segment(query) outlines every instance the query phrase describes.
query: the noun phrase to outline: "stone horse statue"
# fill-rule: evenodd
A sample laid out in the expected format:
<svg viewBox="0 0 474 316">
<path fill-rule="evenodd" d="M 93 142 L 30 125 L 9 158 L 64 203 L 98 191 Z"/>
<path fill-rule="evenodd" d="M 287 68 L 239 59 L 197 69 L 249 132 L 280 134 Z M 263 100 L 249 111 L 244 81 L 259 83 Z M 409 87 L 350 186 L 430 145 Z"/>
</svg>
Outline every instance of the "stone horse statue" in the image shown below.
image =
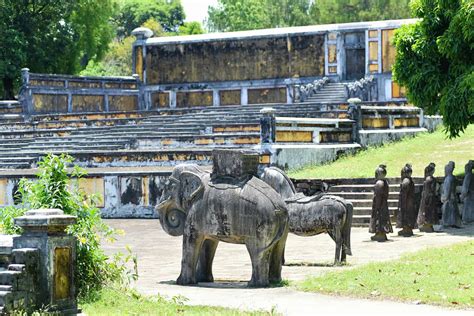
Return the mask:
<svg viewBox="0 0 474 316">
<path fill-rule="evenodd" d="M 323 194 L 309 197 L 297 192 L 292 182 L 289 178 L 281 169 L 274 167 L 266 167 L 259 175 L 260 178 L 278 192 L 285 201 L 287 205 L 289 214 L 289 232 L 301 236 L 312 236 L 327 232 L 336 243 L 335 260 L 335 264 L 339 264 L 346 261 L 346 255 L 352 255 L 351 251 L 350 240 L 353 210 L 352 203 L 339 197 Z"/>
</svg>

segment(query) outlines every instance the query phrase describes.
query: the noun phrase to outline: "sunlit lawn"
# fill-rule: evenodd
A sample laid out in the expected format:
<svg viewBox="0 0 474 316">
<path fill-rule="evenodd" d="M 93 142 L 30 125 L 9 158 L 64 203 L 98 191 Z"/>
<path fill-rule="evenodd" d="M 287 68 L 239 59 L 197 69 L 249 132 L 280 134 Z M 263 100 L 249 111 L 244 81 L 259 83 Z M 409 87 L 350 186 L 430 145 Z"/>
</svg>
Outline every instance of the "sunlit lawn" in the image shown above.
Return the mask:
<svg viewBox="0 0 474 316">
<path fill-rule="evenodd" d="M 249 315 L 276 315 L 272 311 L 266 312 L 262 311 L 256 312 L 246 312 L 235 309 L 229 309 L 220 307 L 200 306 L 191 306 L 185 305 L 185 299 L 181 297 L 166 299 L 160 296 L 148 296 L 142 295 L 132 290 L 120 290 L 112 288 L 107 288 L 102 291 L 99 299 L 91 303 L 82 303 L 80 307 L 82 308 L 84 313 L 89 316 L 128 315 L 208 315 L 222 315 L 226 316 Z"/>
<path fill-rule="evenodd" d="M 424 133 L 418 136 L 411 138 L 407 138 L 401 141 L 388 144 L 381 147 L 371 148 L 361 151 L 353 156 L 345 156 L 330 164 L 318 166 L 312 166 L 298 170 L 290 170 L 289 175 L 295 178 L 358 178 L 373 177 L 375 168 L 380 164 L 387 164 L 388 177 L 399 177 L 401 168 L 407 163 L 413 164 L 413 176 L 423 176 L 425 166 L 430 162 L 434 162 L 437 166 L 435 176 L 444 176 L 444 166 L 448 161 L 453 160 L 456 164 L 455 174 L 464 174 L 464 166 L 469 159 L 474 159 L 474 125 L 470 125 L 466 131 L 461 137 L 450 140 L 440 128 L 435 133 Z"/>
<path fill-rule="evenodd" d="M 474 308 L 474 241 L 470 241 L 443 248 L 430 249 L 404 256 L 398 260 L 387 262 L 369 264 L 356 268 L 339 272 L 332 272 L 319 277 L 310 277 L 297 285 L 300 290 L 375 299 L 382 298 L 414 302 Z"/>
</svg>

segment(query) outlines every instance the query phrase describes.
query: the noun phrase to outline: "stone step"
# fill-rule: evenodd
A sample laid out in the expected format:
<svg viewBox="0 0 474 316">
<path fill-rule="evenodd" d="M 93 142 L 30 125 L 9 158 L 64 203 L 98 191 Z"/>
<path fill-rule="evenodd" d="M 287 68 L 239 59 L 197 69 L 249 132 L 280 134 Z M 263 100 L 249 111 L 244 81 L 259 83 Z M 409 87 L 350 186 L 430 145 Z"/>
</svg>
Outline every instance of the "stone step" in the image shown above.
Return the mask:
<svg viewBox="0 0 474 316">
<path fill-rule="evenodd" d="M 371 192 L 332 192 L 329 194 L 339 196 L 349 200 L 359 200 L 364 199 L 368 200 L 373 198 L 373 193 Z M 389 198 L 390 200 L 394 200 L 398 199 L 399 192 L 395 192 L 391 191 L 393 192 L 389 192 Z"/>
<path fill-rule="evenodd" d="M 372 184 L 349 184 L 345 185 L 338 185 L 330 186 L 328 191 L 331 192 L 373 192 L 374 185 Z M 389 187 L 389 191 L 392 192 L 398 192 L 400 188 L 401 187 L 397 184 L 390 184 Z"/>
<path fill-rule="evenodd" d="M 32 248 L 17 248 L 12 251 L 12 255 L 13 261 L 16 264 L 25 264 L 25 263 L 33 260 L 38 257 L 38 249 Z"/>
<path fill-rule="evenodd" d="M 16 282 L 18 278 L 22 273 L 23 272 L 15 271 L 0 271 L 0 285 L 10 285 L 15 286 Z"/>
<path fill-rule="evenodd" d="M 348 200 L 353 203 L 354 208 L 357 207 L 372 207 L 373 201 L 372 199 L 350 199 L 352 200 Z M 396 199 L 392 200 L 388 200 L 388 206 L 391 207 L 398 207 L 398 200 L 394 200 Z"/>
<path fill-rule="evenodd" d="M 11 292 L 13 288 L 13 286 L 9 285 L 0 285 L 0 292 Z"/>
<path fill-rule="evenodd" d="M 16 271 L 23 272 L 25 270 L 26 266 L 23 264 L 11 264 L 8 266 L 8 270 L 11 271 Z"/>
<path fill-rule="evenodd" d="M 354 214 L 361 215 L 366 215 L 370 216 L 370 215 L 372 211 L 372 206 L 367 206 L 365 207 L 354 207 Z M 397 210 L 397 207 L 390 206 L 388 207 L 390 214 L 394 214 Z"/>
<path fill-rule="evenodd" d="M 368 227 L 370 222 L 370 215 L 353 215 L 352 226 L 361 227 Z"/>
<path fill-rule="evenodd" d="M 4 306 L 9 305 L 10 305 L 13 299 L 12 297 L 13 293 L 10 291 L 0 291 L 0 306 L 3 306 L 2 309 L 2 311 Z"/>
<path fill-rule="evenodd" d="M 31 168 L 31 165 L 27 163 L 9 162 L 2 162 L 0 165 L 0 169 L 27 169 Z"/>
</svg>

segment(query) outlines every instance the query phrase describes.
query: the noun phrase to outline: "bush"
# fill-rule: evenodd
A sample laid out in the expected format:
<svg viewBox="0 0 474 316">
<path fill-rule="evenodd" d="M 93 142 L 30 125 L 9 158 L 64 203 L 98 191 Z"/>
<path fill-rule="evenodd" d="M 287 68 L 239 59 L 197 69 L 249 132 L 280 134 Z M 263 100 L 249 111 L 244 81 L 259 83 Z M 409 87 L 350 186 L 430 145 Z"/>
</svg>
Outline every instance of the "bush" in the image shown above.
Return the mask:
<svg viewBox="0 0 474 316">
<path fill-rule="evenodd" d="M 130 260 L 134 261 L 136 268 L 136 260 L 131 254 L 130 249 L 128 257 L 120 254 L 112 258 L 108 257 L 100 247 L 102 239 L 113 241 L 118 232 L 103 222 L 100 216 L 100 211 L 96 206 L 102 197 L 96 195 L 88 196 L 78 187 L 78 180 L 86 174 L 85 170 L 74 165 L 70 176 L 67 167 L 73 163 L 73 157 L 63 154 L 59 156 L 50 153 L 39 162 L 38 180 L 34 181 L 23 179 L 19 182 L 18 195 L 21 200 L 22 208 L 9 207 L 2 210 L 0 220 L 2 230 L 8 234 L 19 233 L 20 229 L 13 224 L 13 218 L 24 214 L 26 209 L 50 208 L 62 209 L 65 214 L 77 216 L 77 223 L 68 227 L 68 232 L 77 238 L 77 261 L 75 274 L 76 288 L 80 298 L 90 298 L 108 282 L 121 282 L 128 281 L 127 277 L 137 278 L 137 273 L 133 274 L 125 268 L 125 263 Z"/>
</svg>

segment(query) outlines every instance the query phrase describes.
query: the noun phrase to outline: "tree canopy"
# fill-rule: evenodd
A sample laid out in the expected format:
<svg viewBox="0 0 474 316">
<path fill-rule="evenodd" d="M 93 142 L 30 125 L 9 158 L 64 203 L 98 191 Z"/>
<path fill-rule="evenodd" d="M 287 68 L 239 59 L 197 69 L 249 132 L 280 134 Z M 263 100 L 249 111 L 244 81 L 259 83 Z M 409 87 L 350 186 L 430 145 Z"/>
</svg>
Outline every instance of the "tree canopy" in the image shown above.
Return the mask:
<svg viewBox="0 0 474 316">
<path fill-rule="evenodd" d="M 134 29 L 141 26 L 152 18 L 161 25 L 163 32 L 178 32 L 180 26 L 184 25 L 185 14 L 180 0 L 122 0 L 122 3 L 118 12 L 114 19 L 117 26 L 117 35 L 124 37 L 129 36 Z"/>
<path fill-rule="evenodd" d="M 341 23 L 363 21 L 407 18 L 411 16 L 408 7 L 409 0 L 292 0 L 219 0 L 217 6 L 209 6 L 208 13 L 207 26 L 210 31 L 233 31 L 280 27 L 330 23 Z"/>
<path fill-rule="evenodd" d="M 13 98 L 15 81 L 19 77 L 21 67 L 29 67 L 33 72 L 62 73 L 71 74 L 76 72 L 90 60 L 98 60 L 103 56 L 113 35 L 113 26 L 108 22 L 113 13 L 114 6 L 112 0 L 26 0 L 22 1 L 12 0 L 0 0 L 0 72 L 1 84 L 4 90 L 4 98 Z"/>
<path fill-rule="evenodd" d="M 405 26 L 396 31 L 394 40 L 397 50 L 397 57 L 393 69 L 395 79 L 408 90 L 407 98 L 415 105 L 424 109 L 427 114 L 433 114 L 438 113 L 442 115 L 445 127 L 450 137 L 457 137 L 470 123 L 474 123 L 474 2 L 470 0 L 414 0 L 412 4 L 412 9 L 415 16 L 422 19 L 415 24 Z"/>
</svg>

